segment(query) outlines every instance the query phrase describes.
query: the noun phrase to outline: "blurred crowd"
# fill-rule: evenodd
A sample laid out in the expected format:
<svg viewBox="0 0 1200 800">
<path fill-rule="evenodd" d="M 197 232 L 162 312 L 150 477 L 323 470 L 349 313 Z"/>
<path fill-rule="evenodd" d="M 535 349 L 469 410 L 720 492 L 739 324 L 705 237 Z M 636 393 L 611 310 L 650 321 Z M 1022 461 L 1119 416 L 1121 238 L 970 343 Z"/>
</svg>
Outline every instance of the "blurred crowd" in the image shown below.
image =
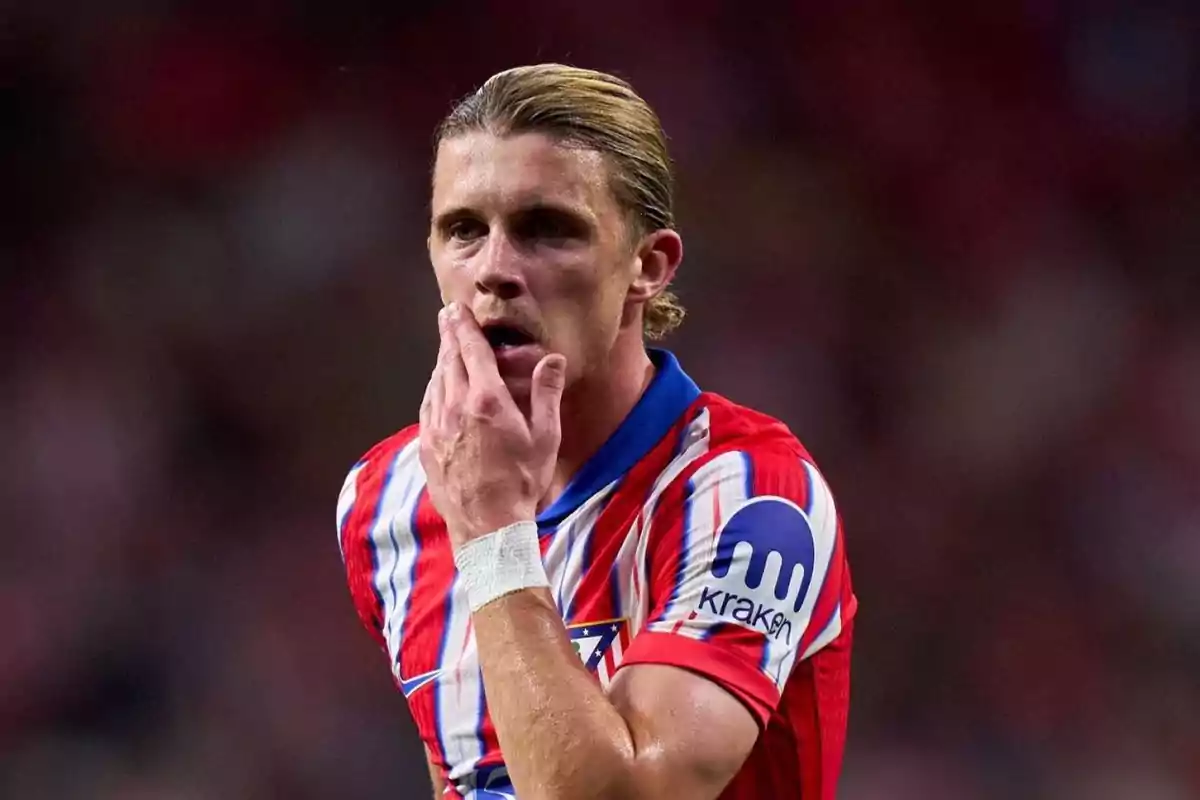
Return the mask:
<svg viewBox="0 0 1200 800">
<path fill-rule="evenodd" d="M 436 346 L 434 283 L 424 250 L 431 130 L 454 99 L 505 66 L 550 59 L 619 72 L 660 110 L 679 169 L 679 218 L 687 252 L 677 287 L 690 319 L 669 343 L 702 386 L 782 417 L 814 452 L 840 499 L 860 603 L 850 737 L 841 795 L 851 800 L 998 798 L 1181 800 L 1200 796 L 1200 19 L 1181 2 L 830 3 L 615 0 L 604 5 L 542 2 L 289 4 L 277 1 L 10 5 L 0 23 L 0 153 L 7 185 L 0 224 L 0 797 L 25 799 L 426 798 L 428 781 L 406 707 L 352 610 L 334 538 L 334 501 L 345 471 L 372 443 L 414 419 Z"/>
</svg>

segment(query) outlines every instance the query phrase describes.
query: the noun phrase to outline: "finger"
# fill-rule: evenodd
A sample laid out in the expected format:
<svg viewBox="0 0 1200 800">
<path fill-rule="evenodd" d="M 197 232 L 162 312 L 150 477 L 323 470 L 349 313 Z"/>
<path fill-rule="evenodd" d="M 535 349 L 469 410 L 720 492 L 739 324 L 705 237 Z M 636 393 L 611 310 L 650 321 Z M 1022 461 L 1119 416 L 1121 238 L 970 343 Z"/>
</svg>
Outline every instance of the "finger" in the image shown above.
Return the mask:
<svg viewBox="0 0 1200 800">
<path fill-rule="evenodd" d="M 475 319 L 469 312 L 457 303 L 452 303 L 448 308 L 447 321 L 451 332 L 456 340 L 457 346 L 466 375 L 471 387 L 479 389 L 494 389 L 502 384 L 494 354 L 487 340 Z"/>
<path fill-rule="evenodd" d="M 449 308 L 443 308 L 438 316 L 439 331 L 441 342 L 439 354 L 439 366 L 442 372 L 443 382 L 444 401 L 450 404 L 459 403 L 465 398 L 468 388 L 468 375 L 463 361 L 457 336 L 451 329 Z"/>
<path fill-rule="evenodd" d="M 422 404 L 420 417 L 418 454 L 419 460 L 426 473 L 427 477 L 435 474 L 436 468 L 436 460 L 434 448 L 434 427 L 431 418 L 431 404 L 428 400 L 430 393 L 431 382 L 427 387 L 426 392 L 427 401 Z"/>
<path fill-rule="evenodd" d="M 550 354 L 541 359 L 534 370 L 532 380 L 530 410 L 530 431 L 535 441 L 557 449 L 561 439 L 561 401 L 565 385 L 566 358 L 558 354 Z"/>
<path fill-rule="evenodd" d="M 445 363 L 447 359 L 447 346 L 444 336 L 439 342 L 439 349 L 438 356 L 427 387 L 427 394 L 429 402 L 429 417 L 428 424 L 434 427 L 441 427 L 444 422 L 445 392 Z"/>
<path fill-rule="evenodd" d="M 420 408 L 419 419 L 420 429 L 424 432 L 431 430 L 432 420 L 432 391 L 433 381 L 432 376 L 426 387 Z"/>
</svg>

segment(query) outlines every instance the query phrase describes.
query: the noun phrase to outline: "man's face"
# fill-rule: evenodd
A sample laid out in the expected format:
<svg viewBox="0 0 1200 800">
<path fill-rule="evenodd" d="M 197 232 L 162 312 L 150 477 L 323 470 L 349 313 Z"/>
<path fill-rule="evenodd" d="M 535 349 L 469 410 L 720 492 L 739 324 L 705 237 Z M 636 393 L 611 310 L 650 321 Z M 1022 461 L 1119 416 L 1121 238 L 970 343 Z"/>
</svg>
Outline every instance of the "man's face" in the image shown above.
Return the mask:
<svg viewBox="0 0 1200 800">
<path fill-rule="evenodd" d="M 457 301 L 471 310 L 493 346 L 500 373 L 516 400 L 528 400 L 532 368 L 548 351 L 566 355 L 568 384 L 605 362 L 622 324 L 631 281 L 637 273 L 638 259 L 628 240 L 625 220 L 609 186 L 609 169 L 600 153 L 560 145 L 540 133 L 499 137 L 477 131 L 441 142 L 434 171 L 429 250 L 443 302 Z"/>
</svg>

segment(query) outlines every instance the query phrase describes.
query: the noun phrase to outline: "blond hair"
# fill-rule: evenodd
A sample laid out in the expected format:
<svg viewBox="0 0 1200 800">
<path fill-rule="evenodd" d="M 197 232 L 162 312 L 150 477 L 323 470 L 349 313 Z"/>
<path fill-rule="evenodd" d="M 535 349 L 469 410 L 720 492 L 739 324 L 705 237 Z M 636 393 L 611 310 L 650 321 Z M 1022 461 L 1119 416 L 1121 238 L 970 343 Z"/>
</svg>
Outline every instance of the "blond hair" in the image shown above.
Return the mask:
<svg viewBox="0 0 1200 800">
<path fill-rule="evenodd" d="M 663 228 L 675 229 L 672 167 L 666 146 L 666 138 L 656 113 L 628 82 L 606 73 L 558 64 L 540 64 L 513 68 L 493 75 L 478 89 L 458 102 L 437 129 L 436 144 L 464 133 L 483 129 L 499 136 L 537 131 L 560 141 L 602 153 L 611 164 L 613 193 L 638 236 Z M 658 340 L 679 326 L 686 312 L 673 292 L 663 291 L 647 302 L 642 313 L 645 337 Z"/>
</svg>

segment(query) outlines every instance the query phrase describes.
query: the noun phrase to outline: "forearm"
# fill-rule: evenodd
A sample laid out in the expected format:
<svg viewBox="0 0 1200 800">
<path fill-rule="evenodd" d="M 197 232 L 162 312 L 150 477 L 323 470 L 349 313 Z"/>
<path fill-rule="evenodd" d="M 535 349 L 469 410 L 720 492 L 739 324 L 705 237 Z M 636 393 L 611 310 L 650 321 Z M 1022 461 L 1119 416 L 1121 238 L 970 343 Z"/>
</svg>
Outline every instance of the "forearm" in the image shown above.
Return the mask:
<svg viewBox="0 0 1200 800">
<path fill-rule="evenodd" d="M 547 591 L 526 589 L 495 600 L 474 613 L 474 622 L 488 705 L 514 786 L 522 800 L 637 798 L 633 772 L 636 761 L 635 741 L 627 724 L 575 653 L 553 600 Z"/>
</svg>

